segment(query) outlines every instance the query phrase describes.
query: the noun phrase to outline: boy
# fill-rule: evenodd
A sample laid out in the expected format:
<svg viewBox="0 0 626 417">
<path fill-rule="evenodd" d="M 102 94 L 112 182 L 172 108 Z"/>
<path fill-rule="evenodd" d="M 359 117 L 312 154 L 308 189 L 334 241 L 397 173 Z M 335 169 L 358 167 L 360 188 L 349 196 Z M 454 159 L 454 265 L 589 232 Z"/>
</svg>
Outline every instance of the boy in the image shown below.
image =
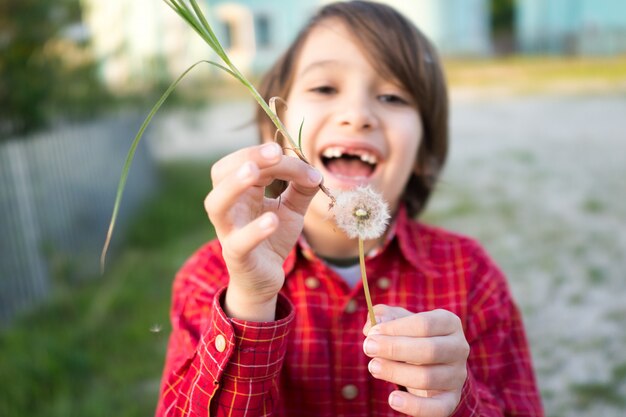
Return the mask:
<svg viewBox="0 0 626 417">
<path fill-rule="evenodd" d="M 444 162 L 447 149 L 447 94 L 440 64 L 430 43 L 413 25 L 389 6 L 358 1 L 332 4 L 320 10 L 266 77 L 260 89 L 266 99 L 276 95 L 286 98 L 287 107 L 280 116 L 292 133 L 303 123 L 301 149 L 312 165 L 286 154 L 275 142 L 268 121 L 258 118 L 265 144 L 236 151 L 217 162 L 212 169 L 213 188 L 204 204 L 219 237 L 192 256 L 178 274 L 174 286 L 171 336 L 157 415 L 273 416 L 458 416 L 543 415 L 521 321 L 502 274 L 475 241 L 411 220 L 423 209 Z M 330 190 L 347 190 L 365 184 L 381 192 L 391 209 L 393 220 L 383 237 L 364 242 L 378 325 L 369 327 L 359 276 L 356 243 L 328 220 L 328 196 L 317 192 L 322 179 Z M 272 187 L 275 198 L 265 196 L 265 188 Z"/>
</svg>

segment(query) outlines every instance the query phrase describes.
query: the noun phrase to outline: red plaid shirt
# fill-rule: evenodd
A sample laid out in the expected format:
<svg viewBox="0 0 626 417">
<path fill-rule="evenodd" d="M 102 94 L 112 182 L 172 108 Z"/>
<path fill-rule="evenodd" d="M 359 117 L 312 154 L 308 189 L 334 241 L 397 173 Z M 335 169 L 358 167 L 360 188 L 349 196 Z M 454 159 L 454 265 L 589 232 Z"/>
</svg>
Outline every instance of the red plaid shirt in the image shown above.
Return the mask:
<svg viewBox="0 0 626 417">
<path fill-rule="evenodd" d="M 227 318 L 221 306 L 228 277 L 218 240 L 204 246 L 187 261 L 174 281 L 171 317 L 173 327 L 166 359 L 157 416 L 310 416 L 321 417 L 350 416 L 398 416 L 388 405 L 388 396 L 397 386 L 371 377 L 367 368 L 369 358 L 362 352 L 362 329 L 368 314 L 361 284 L 352 289 L 332 270 L 303 245 L 297 245 L 285 261 L 286 280 L 278 299 L 276 322 L 260 323 Z M 443 307 L 461 318 L 471 351 L 468 361 L 468 375 L 455 416 L 543 416 L 520 315 L 512 300 L 503 274 L 475 241 L 412 221 L 400 209 L 394 236 L 379 253 L 367 259 L 367 273 L 374 303 L 403 307 L 415 313 Z"/>
</svg>

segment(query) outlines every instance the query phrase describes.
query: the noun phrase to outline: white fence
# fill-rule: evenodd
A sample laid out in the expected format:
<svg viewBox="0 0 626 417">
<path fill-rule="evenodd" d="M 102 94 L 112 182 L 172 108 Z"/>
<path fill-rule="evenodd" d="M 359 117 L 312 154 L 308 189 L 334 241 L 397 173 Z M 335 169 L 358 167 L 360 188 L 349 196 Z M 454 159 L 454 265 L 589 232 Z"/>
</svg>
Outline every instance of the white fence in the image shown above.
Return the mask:
<svg viewBox="0 0 626 417">
<path fill-rule="evenodd" d="M 33 305 L 49 293 L 53 285 L 51 281 L 55 266 L 60 262 L 69 268 L 64 279 L 83 279 L 87 276 L 97 276 L 100 249 L 103 244 L 114 201 L 118 181 L 127 151 L 141 121 L 134 117 L 105 119 L 87 124 L 60 127 L 52 131 L 26 138 L 0 143 L 0 324 L 6 324 L 16 313 Z M 156 182 L 154 164 L 145 145 L 140 144 L 129 177 L 121 210 L 119 225 L 123 225 L 124 221 L 153 190 Z"/>
</svg>

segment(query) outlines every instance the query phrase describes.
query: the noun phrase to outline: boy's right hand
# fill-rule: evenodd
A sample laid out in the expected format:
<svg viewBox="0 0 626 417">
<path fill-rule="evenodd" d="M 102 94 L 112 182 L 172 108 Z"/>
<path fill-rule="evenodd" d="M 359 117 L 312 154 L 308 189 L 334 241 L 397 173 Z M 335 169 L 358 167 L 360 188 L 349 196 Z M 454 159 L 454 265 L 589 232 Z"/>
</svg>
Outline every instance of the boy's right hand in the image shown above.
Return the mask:
<svg viewBox="0 0 626 417">
<path fill-rule="evenodd" d="M 283 155 L 281 147 L 275 143 L 267 143 L 263 145 L 249 147 L 231 153 L 214 164 L 211 171 L 213 190 L 207 195 L 204 204 L 222 247 L 222 253 L 228 269 L 230 278 L 225 301 L 225 312 L 230 317 L 254 321 L 274 321 L 277 295 L 284 282 L 283 262 L 293 247 L 303 227 L 304 215 L 322 180 L 321 173 L 297 158 Z M 288 181 L 289 185 L 278 200 L 265 197 L 265 187 L 277 179 Z"/>
</svg>

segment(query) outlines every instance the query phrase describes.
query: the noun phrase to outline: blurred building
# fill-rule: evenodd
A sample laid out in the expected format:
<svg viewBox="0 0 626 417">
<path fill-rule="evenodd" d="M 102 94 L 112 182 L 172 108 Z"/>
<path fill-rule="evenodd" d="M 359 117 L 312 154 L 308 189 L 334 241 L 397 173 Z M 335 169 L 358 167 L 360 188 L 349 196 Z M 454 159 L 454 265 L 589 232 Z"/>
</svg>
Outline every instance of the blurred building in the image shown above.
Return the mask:
<svg viewBox="0 0 626 417">
<path fill-rule="evenodd" d="M 139 87 L 147 83 L 153 83 L 155 79 L 168 79 L 181 73 L 194 62 L 211 56 L 210 49 L 162 0 L 109 0 L 105 1 L 93 0 L 81 0 L 84 20 L 88 28 L 94 53 L 101 63 L 101 75 L 108 85 L 115 90 Z"/>
<path fill-rule="evenodd" d="M 520 51 L 526 53 L 583 54 L 617 54 L 626 52 L 626 0 L 378 0 L 397 8 L 412 20 L 435 44 L 444 56 L 487 56 L 495 53 Z M 126 88 L 159 78 L 166 80 L 178 75 L 195 61 L 215 57 L 208 47 L 163 1 L 153 0 L 82 0 L 86 21 L 96 53 L 103 63 L 102 73 L 109 85 Z M 264 71 L 290 43 L 311 14 L 320 6 L 333 0 L 199 0 L 213 28 L 232 59 L 244 73 L 256 73 Z M 501 28 L 502 20 L 494 23 L 495 10 L 502 10 L 504 4 L 509 13 L 505 19 L 504 48 Z"/>
<path fill-rule="evenodd" d="M 333 2 L 328 0 L 305 0 L 290 2 L 282 0 L 210 0 L 210 15 L 215 25 L 215 29 L 232 53 L 233 59 L 256 71 L 264 71 L 291 42 L 299 30 L 319 6 Z M 488 0 L 381 0 L 399 10 L 416 23 L 444 54 L 457 55 L 484 55 L 490 51 L 489 33 Z"/>
<path fill-rule="evenodd" d="M 533 53 L 569 54 L 584 55 L 613 55 L 626 53 L 626 1 L 622 0 L 517 0 L 517 12 L 516 27 L 518 46 L 522 52 Z"/>
<path fill-rule="evenodd" d="M 207 45 L 161 0 L 106 0 L 82 0 L 85 20 L 90 32 L 93 47 L 102 64 L 102 76 L 112 88 L 140 87 L 144 82 L 160 77 L 164 79 L 178 75 L 194 62 L 214 56 Z M 260 72 L 266 69 L 290 43 L 311 14 L 321 5 L 331 2 L 327 0 L 304 0 L 296 1 L 274 0 L 206 0 L 200 1 L 214 30 L 232 59 L 243 72 Z M 387 0 L 382 2 L 392 5 L 413 20 L 433 41 L 444 55 L 484 55 L 490 53 L 489 26 L 489 0 Z"/>
<path fill-rule="evenodd" d="M 490 31 L 490 9 L 488 0 L 389 0 L 380 2 L 389 4 L 410 18 L 435 44 L 441 54 L 449 56 L 482 56 L 490 54 L 491 50 Z"/>
</svg>

